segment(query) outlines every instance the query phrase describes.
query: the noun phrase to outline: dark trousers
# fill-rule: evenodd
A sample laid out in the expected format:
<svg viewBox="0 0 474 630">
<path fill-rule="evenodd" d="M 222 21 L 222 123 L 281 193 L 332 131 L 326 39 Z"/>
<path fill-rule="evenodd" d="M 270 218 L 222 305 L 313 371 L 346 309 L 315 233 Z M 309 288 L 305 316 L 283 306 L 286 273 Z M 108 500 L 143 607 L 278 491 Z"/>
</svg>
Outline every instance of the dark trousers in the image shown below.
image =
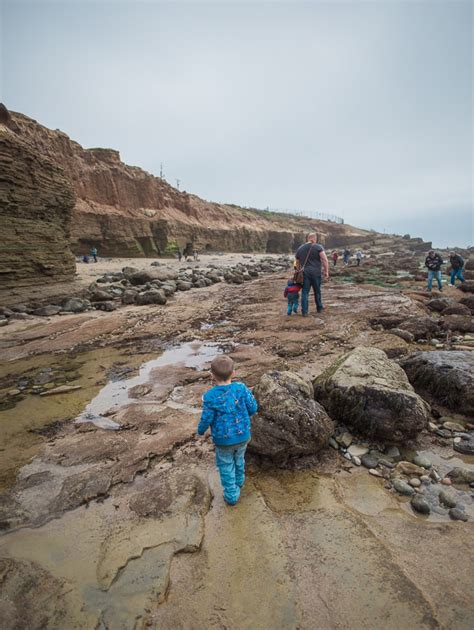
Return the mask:
<svg viewBox="0 0 474 630">
<path fill-rule="evenodd" d="M 323 307 L 321 293 L 321 287 L 322 279 L 320 274 L 316 276 L 316 273 L 308 272 L 305 269 L 304 274 L 304 279 L 302 291 L 302 314 L 307 314 L 309 306 L 308 301 L 310 289 L 313 288 L 316 307 L 318 312 L 322 311 Z"/>
</svg>

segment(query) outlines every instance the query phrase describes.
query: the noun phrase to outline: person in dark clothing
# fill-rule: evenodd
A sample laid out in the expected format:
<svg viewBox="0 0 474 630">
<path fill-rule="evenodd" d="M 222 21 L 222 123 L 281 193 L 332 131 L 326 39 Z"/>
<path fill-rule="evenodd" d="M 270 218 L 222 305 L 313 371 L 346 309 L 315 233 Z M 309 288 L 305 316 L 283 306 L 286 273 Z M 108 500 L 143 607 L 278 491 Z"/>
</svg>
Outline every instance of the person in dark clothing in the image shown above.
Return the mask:
<svg viewBox="0 0 474 630">
<path fill-rule="evenodd" d="M 98 262 L 97 257 L 98 252 L 97 251 L 96 247 L 92 247 L 90 251 L 90 256 L 93 258 L 95 263 L 97 263 Z"/>
<path fill-rule="evenodd" d="M 297 313 L 299 302 L 299 293 L 301 289 L 301 285 L 294 282 L 292 277 L 288 282 L 285 288 L 284 293 L 284 297 L 288 299 L 287 315 L 291 317 L 292 312 Z"/>
<path fill-rule="evenodd" d="M 450 261 L 451 269 L 450 286 L 454 287 L 456 278 L 458 278 L 461 282 L 461 283 L 465 282 L 462 272 L 464 267 L 465 262 L 461 255 L 457 254 L 456 252 L 452 251 L 450 254 Z"/>
<path fill-rule="evenodd" d="M 308 234 L 308 242 L 300 246 L 296 252 L 295 256 L 299 269 L 303 270 L 304 280 L 303 282 L 301 308 L 303 317 L 307 317 L 309 307 L 308 300 L 311 287 L 313 288 L 316 306 L 318 314 L 323 310 L 323 306 L 321 294 L 322 272 L 324 272 L 324 277 L 329 279 L 329 266 L 327 257 L 323 247 L 317 243 L 317 237 L 315 233 Z"/>
<path fill-rule="evenodd" d="M 351 252 L 350 250 L 346 248 L 343 252 L 343 261 L 345 266 L 347 266 L 349 263 Z"/>
<path fill-rule="evenodd" d="M 181 250 L 179 248 L 177 252 L 178 260 L 180 262 L 181 262 L 182 256 Z"/>
<path fill-rule="evenodd" d="M 440 255 L 433 250 L 430 250 L 425 260 L 425 265 L 428 270 L 428 283 L 427 287 L 428 291 L 432 290 L 433 279 L 436 278 L 438 286 L 439 291 L 442 291 L 442 285 L 441 266 L 444 262 Z"/>
</svg>

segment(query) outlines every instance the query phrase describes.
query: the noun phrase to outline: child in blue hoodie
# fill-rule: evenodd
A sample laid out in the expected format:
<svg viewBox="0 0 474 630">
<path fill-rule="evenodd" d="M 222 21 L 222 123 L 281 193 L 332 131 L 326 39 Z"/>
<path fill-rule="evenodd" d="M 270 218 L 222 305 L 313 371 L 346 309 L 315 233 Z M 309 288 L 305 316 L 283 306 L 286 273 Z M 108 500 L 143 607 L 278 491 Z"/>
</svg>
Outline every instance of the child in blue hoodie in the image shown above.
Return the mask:
<svg viewBox="0 0 474 630">
<path fill-rule="evenodd" d="M 257 412 L 257 403 L 252 393 L 243 383 L 231 381 L 234 371 L 234 364 L 230 356 L 220 355 L 211 362 L 211 374 L 215 385 L 203 395 L 203 409 L 197 432 L 202 436 L 210 426 L 216 453 L 216 462 L 224 492 L 224 500 L 230 505 L 235 505 L 239 499 L 241 489 L 245 480 L 245 454 L 247 445 L 250 440 L 250 417 Z"/>
</svg>

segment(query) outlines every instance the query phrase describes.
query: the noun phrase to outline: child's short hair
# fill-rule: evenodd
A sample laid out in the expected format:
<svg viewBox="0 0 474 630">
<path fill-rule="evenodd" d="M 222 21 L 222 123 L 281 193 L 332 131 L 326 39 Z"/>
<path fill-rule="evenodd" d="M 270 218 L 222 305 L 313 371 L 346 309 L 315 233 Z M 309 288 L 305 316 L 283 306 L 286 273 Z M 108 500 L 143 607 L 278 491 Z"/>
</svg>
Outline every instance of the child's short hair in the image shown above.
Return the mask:
<svg viewBox="0 0 474 630">
<path fill-rule="evenodd" d="M 229 379 L 232 374 L 234 370 L 234 364 L 233 360 L 229 357 L 225 355 L 218 355 L 211 363 L 211 371 L 214 376 L 219 380 L 225 381 Z"/>
</svg>

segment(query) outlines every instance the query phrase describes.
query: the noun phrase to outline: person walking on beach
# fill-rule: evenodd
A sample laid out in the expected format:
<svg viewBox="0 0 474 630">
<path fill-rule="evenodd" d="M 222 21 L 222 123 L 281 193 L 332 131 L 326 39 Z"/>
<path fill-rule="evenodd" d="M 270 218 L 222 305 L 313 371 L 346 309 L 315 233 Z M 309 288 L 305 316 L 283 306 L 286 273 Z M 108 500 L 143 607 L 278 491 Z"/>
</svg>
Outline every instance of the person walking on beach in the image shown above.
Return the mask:
<svg viewBox="0 0 474 630">
<path fill-rule="evenodd" d="M 430 250 L 425 260 L 425 265 L 428 270 L 428 279 L 427 290 L 430 291 L 432 290 L 433 279 L 436 278 L 438 286 L 439 291 L 442 291 L 442 283 L 441 266 L 444 262 L 440 255 L 433 250 Z"/>
<path fill-rule="evenodd" d="M 93 258 L 95 263 L 99 262 L 98 261 L 97 259 L 98 251 L 97 253 L 97 249 L 95 246 L 91 248 L 90 253 L 91 257 Z"/>
<path fill-rule="evenodd" d="M 293 277 L 288 280 L 287 285 L 284 290 L 284 297 L 287 298 L 287 314 L 289 317 L 293 313 L 297 313 L 298 308 L 299 304 L 299 293 L 301 289 L 301 285 L 295 282 Z"/>
<path fill-rule="evenodd" d="M 451 250 L 450 255 L 451 274 L 450 281 L 450 286 L 454 287 L 456 278 L 458 278 L 463 284 L 465 281 L 462 273 L 464 266 L 465 262 L 461 255 Z"/>
<path fill-rule="evenodd" d="M 332 253 L 333 266 L 336 267 L 339 256 L 338 252 L 335 249 Z"/>
<path fill-rule="evenodd" d="M 198 435 L 203 436 L 209 427 L 215 447 L 216 462 L 224 492 L 224 501 L 230 505 L 235 505 L 240 497 L 240 492 L 245 480 L 245 452 L 251 436 L 251 416 L 257 412 L 257 403 L 251 391 L 242 382 L 231 382 L 234 374 L 234 363 L 231 358 L 225 355 L 219 355 L 211 363 L 211 375 L 214 386 L 204 394 L 202 415 L 197 429 Z"/>
<path fill-rule="evenodd" d="M 329 279 L 329 266 L 327 257 L 323 247 L 317 243 L 317 237 L 315 233 L 308 234 L 308 242 L 300 246 L 295 255 L 297 263 L 297 268 L 303 271 L 303 282 L 301 306 L 303 317 L 308 317 L 308 305 L 310 288 L 313 288 L 317 312 L 319 313 L 324 309 L 321 294 L 322 275 L 323 271 L 325 279 Z"/>
<path fill-rule="evenodd" d="M 347 266 L 349 263 L 351 253 L 349 249 L 345 248 L 343 252 L 343 261 L 345 266 Z"/>
<path fill-rule="evenodd" d="M 360 266 L 361 261 L 363 257 L 363 254 L 361 250 L 358 250 L 356 253 L 357 266 Z"/>
</svg>

